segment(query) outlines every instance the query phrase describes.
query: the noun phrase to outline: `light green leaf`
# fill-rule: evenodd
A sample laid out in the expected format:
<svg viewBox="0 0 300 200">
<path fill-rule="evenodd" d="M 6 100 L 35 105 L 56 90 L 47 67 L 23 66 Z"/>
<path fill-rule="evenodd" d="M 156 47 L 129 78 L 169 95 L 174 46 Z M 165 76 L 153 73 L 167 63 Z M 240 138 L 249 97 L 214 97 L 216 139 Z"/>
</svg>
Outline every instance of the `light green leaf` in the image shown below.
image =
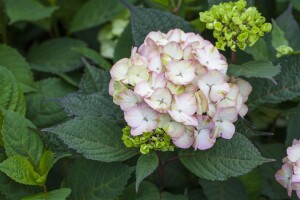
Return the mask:
<svg viewBox="0 0 300 200">
<path fill-rule="evenodd" d="M 80 92 L 84 93 L 85 94 L 99 93 L 106 94 L 108 95 L 108 91 L 110 78 L 109 72 L 104 71 L 97 68 L 93 66 L 87 65 L 82 79 L 81 80 L 79 88 L 80 88 Z"/>
<path fill-rule="evenodd" d="M 46 193 L 42 193 L 34 195 L 28 196 L 21 199 L 23 200 L 66 200 L 67 198 L 71 193 L 71 189 L 67 188 L 60 188 Z"/>
<path fill-rule="evenodd" d="M 126 148 L 121 139 L 122 131 L 116 124 L 102 118 L 96 117 L 90 117 L 86 116 L 81 118 L 78 117 L 56 127 L 45 129 L 45 131 L 51 132 L 55 134 L 66 143 L 69 147 L 74 149 L 78 152 L 83 154 L 83 156 L 89 159 L 102 161 L 104 162 L 123 161 L 137 154 L 137 150 L 133 149 Z"/>
<path fill-rule="evenodd" d="M 159 161 L 157 156 L 156 153 L 152 152 L 150 153 L 145 155 L 141 155 L 138 160 L 136 168 L 136 192 L 137 190 L 138 192 L 140 183 L 147 177 L 153 173 L 156 169 L 158 165 Z"/>
<path fill-rule="evenodd" d="M 199 177 L 210 180 L 225 180 L 231 177 L 235 177 L 244 174 L 248 172 L 257 166 L 270 161 L 270 159 L 263 158 L 254 145 L 244 136 L 236 132 L 234 136 L 231 140 L 219 139 L 216 144 L 213 148 L 205 151 L 183 150 L 179 152 L 179 157 L 181 162 L 192 172 Z"/>
<path fill-rule="evenodd" d="M 264 80 L 255 78 L 250 80 L 249 81 L 253 88 L 252 92 L 247 103 L 250 110 L 255 108 L 260 105 L 266 103 L 279 103 L 285 101 L 290 100 L 299 96 L 300 96 L 300 55 L 290 55 L 292 56 L 287 56 L 280 58 L 278 63 L 281 65 L 281 73 L 274 78 L 278 85 L 275 85 L 269 81 Z"/>
<path fill-rule="evenodd" d="M 106 22 L 111 20 L 125 8 L 120 4 L 120 2 L 116 0 L 90 0 L 84 4 L 76 14 L 73 19 L 71 23 L 70 32 L 74 32 L 94 27 L 94 26 L 98 26 Z"/>
<path fill-rule="evenodd" d="M 114 60 L 113 58 L 114 63 L 123 58 L 129 58 L 131 54 L 131 50 L 133 45 L 133 41 L 131 29 L 131 24 L 128 24 L 119 38 L 115 48 L 114 55 Z"/>
<path fill-rule="evenodd" d="M 56 78 L 50 78 L 39 81 L 35 84 L 39 91 L 35 93 L 31 93 L 26 96 L 27 104 L 27 116 L 37 127 L 42 128 L 51 126 L 60 122 L 66 119 L 67 115 L 65 114 L 64 110 L 54 99 L 60 98 L 75 91 L 75 88 L 67 84 L 60 79 Z"/>
<path fill-rule="evenodd" d="M 285 143 L 286 146 L 291 146 L 294 139 L 300 139 L 300 112 L 297 112 L 289 121 L 287 129 L 287 133 Z"/>
<path fill-rule="evenodd" d="M 39 191 L 40 191 L 40 187 L 36 186 L 37 187 L 24 185 L 16 182 L 0 171 L 0 193 L 4 195 L 5 195 L 6 198 L 10 200 L 18 200 L 25 196 L 33 194 Z M 6 158 L 3 153 L 0 153 L 0 162 L 2 162 L 7 159 Z"/>
<path fill-rule="evenodd" d="M 12 48 L 5 45 L 0 45 L 0 65 L 8 69 L 14 76 L 21 86 L 22 89 L 24 93 L 35 91 L 32 73 L 31 73 L 29 64 L 26 61 L 18 52 L 18 51 Z"/>
<path fill-rule="evenodd" d="M 114 104 L 112 98 L 106 95 L 102 95 L 101 93 L 97 93 L 86 95 L 84 95 L 80 93 L 74 93 L 76 94 L 71 94 L 67 96 L 60 100 L 60 104 L 64 108 L 68 115 L 73 115 L 81 117 L 88 116 L 93 116 L 112 121 L 117 121 L 121 122 L 124 121 L 123 113 L 118 106 Z"/>
<path fill-rule="evenodd" d="M 146 36 L 152 31 L 156 31 L 167 32 L 172 29 L 178 28 L 184 30 L 182 31 L 191 32 L 195 31 L 190 25 L 189 23 L 185 21 L 181 18 L 170 13 L 165 11 L 148 8 L 146 8 L 136 7 L 127 3 L 126 2 L 126 6 L 130 9 L 132 18 L 131 17 L 132 33 L 134 42 L 136 46 L 140 46 L 143 42 Z"/>
<path fill-rule="evenodd" d="M 71 49 L 76 48 L 86 47 L 86 43 L 82 41 L 76 39 L 66 38 L 57 38 L 49 40 L 31 48 L 28 57 L 28 61 L 30 62 L 33 69 L 38 71 L 56 73 L 65 72 L 69 72 L 74 70 L 80 67 L 81 63 L 81 55 Z"/>
<path fill-rule="evenodd" d="M 125 187 L 128 181 L 133 170 L 129 167 L 121 163 L 103 163 L 89 160 L 85 160 L 76 160 L 70 171 L 68 175 L 65 179 L 63 185 L 72 189 L 72 193 L 70 199 L 75 200 L 80 200 L 84 199 L 89 200 L 112 200 L 117 198 L 121 194 Z M 84 179 L 84 185 L 83 181 Z"/>
<path fill-rule="evenodd" d="M 207 200 L 232 200 L 236 199 L 241 200 L 247 200 L 247 194 L 245 188 L 242 183 L 242 182 L 237 179 L 232 178 L 226 181 L 214 181 L 202 180 L 202 179 L 199 181 L 207 198 Z"/>
<path fill-rule="evenodd" d="M 111 66 L 111 64 L 101 56 L 99 52 L 97 52 L 94 50 L 89 48 L 83 47 L 81 48 L 74 48 L 73 50 L 79 53 L 85 57 L 86 57 L 92 60 L 101 67 L 106 70 L 110 70 Z"/>
<path fill-rule="evenodd" d="M 285 33 L 282 30 L 276 23 L 273 19 L 272 23 L 273 21 L 273 26 L 271 34 L 272 38 L 271 43 L 272 45 L 275 49 L 280 46 L 283 45 L 289 46 L 289 42 L 288 41 L 285 37 Z"/>
<path fill-rule="evenodd" d="M 269 50 L 268 47 L 267 42 L 262 38 L 261 38 L 252 46 L 247 46 L 247 47 L 244 51 L 247 53 L 252 55 L 255 60 L 272 60 L 272 55 Z"/>
<path fill-rule="evenodd" d="M 37 166 L 41 157 L 43 153 L 44 147 L 43 143 L 41 139 L 33 129 L 35 128 L 33 124 L 18 114 L 14 112 L 8 111 L 4 111 L 4 119 L 2 129 L 2 133 L 5 150 L 8 157 L 17 155 L 22 156 L 26 158 L 33 164 Z"/>
<path fill-rule="evenodd" d="M 40 177 L 40 175 L 35 172 L 33 167 L 29 161 L 25 158 L 21 156 L 16 155 L 11 157 L 1 163 L 0 164 L 0 170 L 12 179 L 19 183 L 27 185 L 42 185 L 41 182 L 37 182 Z"/>
<path fill-rule="evenodd" d="M 10 24 L 14 23 L 18 21 L 35 21 L 43 19 L 51 16 L 54 11 L 58 9 L 58 7 L 47 7 L 45 6 L 37 0 L 21 0 L 23 1 L 15 0 L 6 0 L 6 12 L 10 19 Z"/>
<path fill-rule="evenodd" d="M 274 79 L 272 78 L 278 74 L 279 74 L 280 70 L 281 70 L 280 65 L 278 65 L 274 66 L 271 61 L 249 61 L 249 62 L 239 65 L 231 64 L 229 65 L 228 74 L 233 75 L 239 77 L 241 76 L 249 78 L 254 77 L 261 78 Z"/>
<path fill-rule="evenodd" d="M 277 25 L 280 27 L 285 34 L 286 39 L 288 40 L 291 47 L 295 50 L 300 50 L 300 36 L 299 38 L 300 32 L 300 28 L 298 23 L 294 17 L 292 11 L 292 6 L 289 6 L 287 10 L 279 16 L 276 20 Z"/>
<path fill-rule="evenodd" d="M 24 95 L 21 89 L 12 73 L 5 68 L 0 66 L 0 86 L 1 90 L 0 97 L 0 107 L 2 108 L 20 113 L 21 115 L 25 115 L 26 108 L 26 104 Z"/>
</svg>

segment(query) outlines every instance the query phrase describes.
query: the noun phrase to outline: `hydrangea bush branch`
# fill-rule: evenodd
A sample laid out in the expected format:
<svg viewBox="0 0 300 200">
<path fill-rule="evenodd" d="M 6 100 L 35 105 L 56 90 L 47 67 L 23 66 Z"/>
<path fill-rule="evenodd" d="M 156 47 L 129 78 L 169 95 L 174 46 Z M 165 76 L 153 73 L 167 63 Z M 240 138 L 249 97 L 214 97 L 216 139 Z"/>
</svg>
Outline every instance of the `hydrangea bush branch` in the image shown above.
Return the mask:
<svg viewBox="0 0 300 200">
<path fill-rule="evenodd" d="M 167 33 L 157 32 L 149 33 L 144 42 L 139 48 L 132 48 L 131 58 L 123 58 L 114 65 L 111 70 L 111 78 L 109 89 L 110 94 L 123 111 L 128 126 L 123 130 L 124 134 L 122 139 L 127 147 L 140 147 L 141 153 L 148 153 L 151 149 L 164 151 L 173 150 L 173 146 L 184 149 L 192 147 L 196 150 L 205 150 L 213 147 L 217 138 L 231 139 L 236 131 L 233 123 L 237 121 L 238 115 L 244 117 L 248 110 L 245 103 L 252 89 L 251 85 L 243 79 L 226 76 L 228 65 L 224 56 L 211 43 L 195 33 L 186 33 L 179 29 L 174 29 Z"/>
</svg>

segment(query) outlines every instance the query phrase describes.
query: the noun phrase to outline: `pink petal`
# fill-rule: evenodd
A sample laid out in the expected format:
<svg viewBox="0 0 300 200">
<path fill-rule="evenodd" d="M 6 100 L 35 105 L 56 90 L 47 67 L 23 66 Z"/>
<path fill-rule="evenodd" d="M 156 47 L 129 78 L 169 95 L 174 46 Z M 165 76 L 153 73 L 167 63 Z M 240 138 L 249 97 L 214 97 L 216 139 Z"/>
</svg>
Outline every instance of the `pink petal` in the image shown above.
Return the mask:
<svg viewBox="0 0 300 200">
<path fill-rule="evenodd" d="M 300 160 L 300 144 L 295 144 L 297 145 L 294 145 L 288 148 L 287 151 L 288 158 L 291 162 L 295 162 L 299 160 Z"/>
<path fill-rule="evenodd" d="M 223 99 L 227 94 L 230 90 L 229 86 L 226 82 L 220 85 L 213 85 L 211 88 L 210 94 L 210 98 L 213 102 L 217 102 Z"/>
<path fill-rule="evenodd" d="M 225 139 L 231 139 L 233 136 L 235 132 L 235 127 L 231 122 L 227 121 L 223 121 L 221 124 L 221 137 Z"/>
<path fill-rule="evenodd" d="M 177 147 L 185 149 L 191 147 L 194 142 L 194 138 L 193 136 L 194 132 L 194 128 L 192 127 L 188 127 L 188 128 L 186 127 L 185 131 L 181 137 L 177 139 L 173 140 L 173 142 Z"/>
<path fill-rule="evenodd" d="M 168 63 L 166 67 L 166 77 L 175 84 L 180 85 L 186 85 L 190 83 L 191 83 L 195 76 L 195 73 L 196 69 L 194 65 L 192 65 L 192 62 L 187 60 L 183 60 L 181 61 L 173 61 Z"/>
<path fill-rule="evenodd" d="M 197 121 L 198 119 L 198 124 L 197 128 L 198 130 L 203 129 L 210 129 L 210 130 L 214 129 L 214 125 L 215 127 L 213 120 L 209 117 L 205 115 L 196 115 Z"/>
<path fill-rule="evenodd" d="M 168 135 L 170 135 L 172 139 L 177 139 L 181 137 L 184 133 L 185 129 L 185 126 L 182 124 L 174 121 L 170 123 L 164 128 L 164 129 Z"/>
<path fill-rule="evenodd" d="M 139 82 L 136 86 L 135 85 L 134 92 L 144 98 L 150 97 L 154 91 L 151 87 L 148 81 L 141 81 L 143 82 Z"/>
<path fill-rule="evenodd" d="M 198 131 L 195 131 L 195 136 L 196 138 L 194 143 L 193 146 L 195 149 L 206 150 L 210 148 L 215 144 L 216 140 L 215 138 L 211 138 L 210 135 L 211 130 L 207 129 L 201 129 L 198 134 Z"/>
<path fill-rule="evenodd" d="M 137 106 L 135 107 L 134 107 L 124 112 L 124 117 L 127 123 L 127 124 L 133 128 L 137 127 L 141 124 L 142 124 L 144 117 L 142 112 L 141 107 Z"/>
<path fill-rule="evenodd" d="M 123 58 L 113 65 L 110 71 L 111 76 L 113 80 L 117 81 L 121 81 L 125 79 L 126 79 L 129 68 L 129 66 L 130 60 L 127 58 Z"/>
<path fill-rule="evenodd" d="M 222 120 L 227 120 L 233 122 L 237 121 L 237 117 L 238 115 L 236 108 L 232 107 L 227 107 L 229 108 L 224 108 L 217 110 L 217 112 L 214 118 L 214 119 L 224 121 Z"/>
<path fill-rule="evenodd" d="M 169 42 L 171 43 L 166 44 L 163 49 L 164 53 L 166 53 L 166 54 L 174 59 L 180 60 L 183 56 L 183 51 L 178 43 L 174 42 Z"/>
<path fill-rule="evenodd" d="M 145 99 L 145 102 L 152 108 L 157 111 L 161 113 L 166 113 L 168 109 L 169 109 L 171 104 L 172 98 L 171 94 L 168 88 L 159 88 L 155 90 L 152 95 L 149 99 Z"/>
<path fill-rule="evenodd" d="M 127 89 L 119 94 L 119 102 L 120 106 L 123 111 L 126 111 L 136 106 L 140 103 L 142 102 L 142 100 L 140 96 L 132 91 L 132 90 Z"/>
</svg>

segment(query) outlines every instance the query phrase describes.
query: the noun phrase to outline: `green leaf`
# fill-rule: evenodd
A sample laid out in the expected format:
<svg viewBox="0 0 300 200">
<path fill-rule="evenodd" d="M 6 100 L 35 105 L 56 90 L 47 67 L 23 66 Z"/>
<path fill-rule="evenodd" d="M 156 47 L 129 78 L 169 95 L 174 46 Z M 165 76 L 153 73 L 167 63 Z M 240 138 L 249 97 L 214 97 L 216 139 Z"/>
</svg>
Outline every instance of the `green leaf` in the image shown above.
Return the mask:
<svg viewBox="0 0 300 200">
<path fill-rule="evenodd" d="M 119 38 L 115 48 L 114 55 L 114 60 L 113 58 L 114 63 L 123 58 L 129 58 L 131 54 L 131 50 L 133 45 L 133 39 L 131 29 L 131 24 L 128 24 Z"/>
<path fill-rule="evenodd" d="M 35 128 L 33 124 L 29 121 L 24 118 L 20 115 L 14 112 L 8 111 L 4 111 L 4 119 L 2 129 L 2 133 L 5 150 L 8 157 L 17 155 L 22 156 L 26 158 L 33 164 L 37 166 L 41 157 L 43 153 L 44 147 L 43 143 L 41 139 L 33 129 Z"/>
<path fill-rule="evenodd" d="M 28 196 L 21 199 L 23 200 L 63 200 L 67 199 L 67 198 L 71 193 L 71 189 L 67 188 L 60 188 L 46 193 L 42 193 L 34 195 Z"/>
<path fill-rule="evenodd" d="M 51 16 L 54 11 L 58 9 L 58 7 L 47 7 L 43 5 L 43 4 L 36 0 L 21 0 L 23 1 L 15 0 L 6 0 L 6 12 L 10 19 L 10 24 L 14 23 L 18 21 L 35 21 L 43 19 Z"/>
<path fill-rule="evenodd" d="M 199 177 L 210 180 L 225 180 L 231 177 L 235 177 L 244 174 L 248 172 L 257 166 L 270 161 L 270 159 L 263 158 L 254 145 L 244 136 L 238 133 L 236 133 L 232 139 L 228 140 L 223 139 L 219 139 L 214 147 L 211 149 L 204 151 L 184 150 L 180 151 L 179 156 L 180 160 L 188 169 Z"/>
<path fill-rule="evenodd" d="M 292 10 L 292 6 L 289 6 L 287 10 L 276 19 L 276 22 L 277 24 L 282 30 L 285 34 L 286 39 L 288 40 L 291 47 L 295 50 L 300 50 L 300 36 L 299 38 L 300 33 L 300 29 L 299 25 L 293 15 Z"/>
<path fill-rule="evenodd" d="M 199 181 L 207 198 L 207 200 L 232 200 L 236 199 L 243 200 L 247 200 L 247 194 L 245 188 L 242 183 L 242 182 L 237 179 L 233 178 L 230 179 L 226 181 L 215 181 L 201 180 Z"/>
<path fill-rule="evenodd" d="M 26 96 L 27 104 L 27 116 L 37 127 L 42 128 L 51 126 L 60 122 L 66 119 L 67 115 L 65 114 L 64 110 L 58 103 L 53 100 L 59 98 L 76 91 L 75 89 L 60 79 L 56 78 L 49 78 L 40 81 L 35 84 L 39 91 L 35 93 L 31 93 Z"/>
<path fill-rule="evenodd" d="M 90 117 L 86 116 L 81 118 L 78 117 L 56 127 L 45 129 L 45 131 L 51 132 L 55 134 L 66 143 L 69 147 L 74 149 L 78 152 L 83 154 L 83 156 L 89 159 L 102 161 L 104 162 L 123 161 L 137 154 L 137 150 L 133 149 L 126 148 L 121 139 L 122 131 L 116 124 L 102 118 L 96 117 Z"/>
<path fill-rule="evenodd" d="M 190 25 L 189 23 L 185 21 L 181 18 L 170 13 L 165 11 L 147 8 L 136 7 L 127 3 L 124 4 L 129 8 L 131 12 L 131 16 L 132 32 L 134 42 L 136 46 L 140 46 L 144 41 L 145 37 L 152 31 L 156 31 L 167 32 L 172 29 L 178 28 L 184 30 L 182 31 L 191 32 L 195 31 Z"/>
<path fill-rule="evenodd" d="M 287 133 L 285 143 L 286 146 L 291 146 L 294 139 L 300 139 L 300 133 L 299 135 L 300 125 L 300 112 L 297 112 L 289 121 L 287 129 Z"/>
<path fill-rule="evenodd" d="M 247 103 L 250 110 L 255 108 L 260 105 L 266 103 L 279 103 L 285 101 L 290 100 L 299 96 L 300 96 L 300 55 L 290 55 L 292 56 L 287 56 L 280 58 L 278 63 L 281 65 L 281 73 L 273 79 L 279 84 L 275 85 L 269 81 L 261 79 L 253 79 L 249 80 L 249 81 L 253 88 L 252 92 Z"/>
<path fill-rule="evenodd" d="M 5 45 L 0 45 L 0 65 L 7 68 L 14 76 L 21 86 L 22 89 L 25 93 L 35 91 L 32 73 L 31 73 L 29 64 L 26 61 L 18 52 L 18 51 L 12 48 Z"/>
<path fill-rule="evenodd" d="M 270 54 L 270 52 L 268 48 L 267 42 L 262 38 L 261 38 L 252 46 L 247 46 L 247 49 L 246 47 L 245 52 L 252 55 L 255 60 L 272 60 L 272 54 Z"/>
<path fill-rule="evenodd" d="M 275 49 L 280 46 L 283 45 L 289 46 L 289 42 L 288 41 L 285 37 L 285 33 L 282 30 L 276 23 L 273 19 L 272 23 L 273 21 L 273 26 L 271 34 L 272 38 L 271 43 L 272 45 Z"/>
<path fill-rule="evenodd" d="M 236 123 L 235 122 L 236 132 L 237 132 L 243 135 L 248 138 L 261 135 L 261 133 L 259 133 L 259 132 L 255 130 L 253 126 L 251 126 L 250 122 L 245 119 L 241 118 L 240 117 Z"/>
<path fill-rule="evenodd" d="M 152 152 L 150 153 L 145 155 L 141 155 L 138 160 L 136 168 L 136 192 L 137 190 L 138 192 L 140 183 L 147 177 L 153 173 L 156 169 L 158 165 L 159 161 L 157 156 L 156 153 Z"/>
<path fill-rule="evenodd" d="M 73 19 L 71 23 L 70 32 L 74 32 L 94 27 L 94 26 L 98 26 L 106 22 L 111 20 L 125 8 L 116 0 L 90 0 L 84 4 L 76 14 Z"/>
<path fill-rule="evenodd" d="M 82 41 L 76 39 L 66 38 L 57 38 L 55 39 L 48 40 L 38 45 L 31 48 L 28 56 L 28 61 L 30 62 L 33 69 L 38 71 L 56 73 L 73 71 L 81 66 L 81 55 L 71 49 L 76 48 L 86 47 L 86 43 Z"/>
<path fill-rule="evenodd" d="M 111 64 L 101 56 L 99 52 L 97 52 L 94 50 L 89 48 L 83 47 L 81 48 L 74 48 L 73 50 L 90 59 L 95 62 L 101 67 L 106 70 L 110 70 L 111 66 Z"/>
<path fill-rule="evenodd" d="M 114 104 L 112 98 L 106 95 L 102 95 L 101 93 L 97 93 L 86 95 L 84 95 L 80 93 L 74 93 L 76 94 L 71 94 L 60 100 L 60 104 L 64 108 L 68 115 L 73 115 L 81 117 L 88 116 L 94 116 L 113 121 L 117 121 L 121 122 L 124 121 L 123 113 L 118 106 Z"/>
<path fill-rule="evenodd" d="M 243 183 L 244 187 L 245 186 L 247 193 L 248 199 L 259 199 L 259 197 L 261 193 L 263 185 L 263 178 L 259 170 L 257 169 L 256 169 L 252 171 L 251 172 L 239 177 L 239 178 Z"/>
<path fill-rule="evenodd" d="M 27 185 L 42 185 L 41 183 L 37 181 L 39 179 L 40 175 L 35 172 L 33 167 L 29 161 L 25 158 L 21 156 L 16 155 L 11 157 L 1 163 L 0 164 L 0 170 L 12 179 L 19 183 Z"/>
<path fill-rule="evenodd" d="M 108 91 L 110 78 L 109 72 L 104 71 L 97 68 L 93 66 L 87 65 L 82 79 L 81 80 L 79 88 L 80 88 L 80 92 L 84 93 L 85 94 L 99 93 L 106 94 L 108 95 Z"/>
<path fill-rule="evenodd" d="M 24 95 L 21 89 L 12 73 L 5 68 L 0 66 L 0 86 L 1 90 L 0 97 L 0 107 L 2 108 L 20 113 L 21 115 L 25 115 L 26 108 L 26 104 Z"/>
<path fill-rule="evenodd" d="M 88 160 L 76 160 L 70 171 L 68 175 L 65 179 L 63 185 L 72 189 L 72 193 L 69 199 L 76 200 L 80 200 L 84 199 L 91 200 L 111 200 L 116 199 L 121 194 L 124 189 L 126 184 L 130 177 L 133 170 L 129 167 L 121 163 L 104 163 Z"/>
<path fill-rule="evenodd" d="M 232 0 L 208 0 L 208 6 L 209 8 L 213 6 L 213 5 L 217 5 L 221 3 L 228 2 L 232 2 Z M 247 1 L 247 5 L 249 6 L 253 6 L 254 2 L 254 0 L 245 0 Z"/>
<path fill-rule="evenodd" d="M 280 65 L 278 65 L 274 66 L 271 61 L 250 61 L 241 65 L 230 64 L 229 67 L 228 74 L 233 75 L 239 77 L 241 76 L 249 78 L 254 77 L 261 78 L 274 79 L 272 78 L 278 74 L 279 74 L 280 70 L 281 70 Z"/>
</svg>

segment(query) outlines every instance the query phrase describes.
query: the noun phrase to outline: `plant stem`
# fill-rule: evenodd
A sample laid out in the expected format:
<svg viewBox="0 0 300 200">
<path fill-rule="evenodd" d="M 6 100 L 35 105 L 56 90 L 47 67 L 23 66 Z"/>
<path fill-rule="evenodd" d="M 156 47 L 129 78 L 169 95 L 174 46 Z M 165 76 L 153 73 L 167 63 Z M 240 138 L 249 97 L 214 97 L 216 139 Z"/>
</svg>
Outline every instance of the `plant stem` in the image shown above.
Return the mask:
<svg viewBox="0 0 300 200">
<path fill-rule="evenodd" d="M 43 186 L 44 194 L 44 198 L 47 200 L 47 188 L 45 184 Z"/>
<path fill-rule="evenodd" d="M 162 193 L 164 189 L 164 165 L 163 160 L 162 160 L 160 155 L 158 151 L 156 151 L 156 153 L 158 157 L 159 161 L 158 168 L 158 172 L 160 183 L 160 193 Z"/>
<path fill-rule="evenodd" d="M 8 37 L 6 23 L 6 16 L 4 12 L 4 7 L 3 0 L 0 0 L 0 31 L 3 33 L 1 34 L 2 36 L 3 43 L 7 44 L 9 43 L 8 41 Z"/>
<path fill-rule="evenodd" d="M 171 158 L 167 160 L 163 163 L 164 166 L 170 163 L 178 160 L 180 158 L 176 156 L 176 157 Z"/>
<path fill-rule="evenodd" d="M 234 64 L 236 63 L 236 53 L 233 51 L 231 51 L 231 63 Z"/>
<path fill-rule="evenodd" d="M 173 10 L 173 13 L 178 14 L 179 11 L 182 4 L 182 0 L 178 0 L 177 5 Z"/>
</svg>

